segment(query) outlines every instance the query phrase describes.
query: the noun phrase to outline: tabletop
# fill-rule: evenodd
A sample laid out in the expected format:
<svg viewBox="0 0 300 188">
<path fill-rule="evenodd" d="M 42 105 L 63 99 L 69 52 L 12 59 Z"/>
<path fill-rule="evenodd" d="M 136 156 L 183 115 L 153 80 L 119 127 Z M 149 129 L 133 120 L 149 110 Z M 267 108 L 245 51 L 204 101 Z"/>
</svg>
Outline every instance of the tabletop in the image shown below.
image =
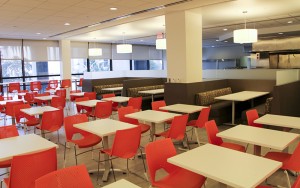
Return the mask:
<svg viewBox="0 0 300 188">
<path fill-rule="evenodd" d="M 156 89 L 152 90 L 148 90 L 140 91 L 137 93 L 150 94 L 157 94 L 164 93 L 164 89 Z"/>
<path fill-rule="evenodd" d="M 51 106 L 44 106 L 40 107 L 33 107 L 19 110 L 29 115 L 41 115 L 45 112 L 47 111 L 51 111 L 60 110 L 57 108 L 55 108 Z"/>
<path fill-rule="evenodd" d="M 19 99 L 15 100 L 8 100 L 0 101 L 0 105 L 6 105 L 7 102 L 12 102 L 21 101 L 25 102 L 23 101 L 25 100 Z"/>
<path fill-rule="evenodd" d="M 113 87 L 111 88 L 104 88 L 101 90 L 110 91 L 118 91 L 123 89 L 123 87 Z"/>
<path fill-rule="evenodd" d="M 14 156 L 19 155 L 32 153 L 41 151 L 49 149 L 54 147 L 58 148 L 58 145 L 55 144 L 45 139 L 40 136 L 33 134 L 26 134 L 28 135 L 24 135 L 13 137 L 2 139 L 0 141 L 0 149 L 1 147 L 0 154 L 0 161 L 2 161 L 10 159 Z"/>
<path fill-rule="evenodd" d="M 71 96 L 83 97 L 84 96 L 84 92 L 80 92 L 78 93 L 70 93 L 70 97 Z"/>
<path fill-rule="evenodd" d="M 239 92 L 231 94 L 221 96 L 217 97 L 215 97 L 215 99 L 222 100 L 240 101 L 244 101 L 248 100 L 265 95 L 269 94 L 269 92 L 265 92 L 249 91 L 241 91 L 243 92 Z"/>
<path fill-rule="evenodd" d="M 140 187 L 124 179 L 120 179 L 122 180 L 119 180 L 106 186 L 103 187 L 107 188 L 140 188 Z"/>
<path fill-rule="evenodd" d="M 194 113 L 200 111 L 204 108 L 208 108 L 205 106 L 192 105 L 184 104 L 172 104 L 174 105 L 170 105 L 158 108 L 161 110 L 166 110 L 174 112 L 185 113 L 189 114 Z"/>
<path fill-rule="evenodd" d="M 104 102 L 100 100 L 86 100 L 88 101 L 84 101 L 76 102 L 77 105 L 80 105 L 88 107 L 95 107 L 98 102 Z"/>
<path fill-rule="evenodd" d="M 238 125 L 236 126 L 221 132 L 216 135 L 220 137 L 224 138 L 241 142 L 248 143 L 265 147 L 279 150 L 283 150 L 294 141 L 299 137 L 299 134 L 292 133 L 261 128 L 245 125 Z"/>
<path fill-rule="evenodd" d="M 125 115 L 125 117 L 136 119 L 143 121 L 151 122 L 156 123 L 162 123 L 168 120 L 170 120 L 174 118 L 176 116 L 181 115 L 179 114 L 167 112 L 158 111 L 150 110 L 144 110 L 146 111 L 141 111 L 130 114 Z"/>
<path fill-rule="evenodd" d="M 251 187 L 255 187 L 263 182 L 267 178 L 279 169 L 283 163 L 272 160 L 246 153 L 237 151 L 230 149 L 222 147 L 209 144 L 201 146 L 170 158 L 166 161 L 180 167 L 181 167 L 199 174 L 230 186 L 240 188 Z"/>
<path fill-rule="evenodd" d="M 130 99 L 130 97 L 116 96 L 116 97 L 102 98 L 102 100 L 107 101 L 111 101 L 119 103 L 126 102 Z"/>
<path fill-rule="evenodd" d="M 47 101 L 52 100 L 53 97 L 58 97 L 60 96 L 52 95 L 47 95 L 49 96 L 44 96 L 34 97 L 34 99 L 36 99 L 45 101 L 49 100 Z"/>
<path fill-rule="evenodd" d="M 102 137 L 114 134 L 118 130 L 122 130 L 132 128 L 137 126 L 132 124 L 121 122 L 116 120 L 108 119 L 99 119 L 101 120 L 97 120 L 83 123 L 77 124 L 74 125 L 74 127 L 97 135 L 101 137 Z"/>
<path fill-rule="evenodd" d="M 276 126 L 290 128 L 300 129 L 300 117 L 285 116 L 281 115 L 267 114 L 255 120 L 254 122 L 257 123 L 263 124 Z"/>
</svg>

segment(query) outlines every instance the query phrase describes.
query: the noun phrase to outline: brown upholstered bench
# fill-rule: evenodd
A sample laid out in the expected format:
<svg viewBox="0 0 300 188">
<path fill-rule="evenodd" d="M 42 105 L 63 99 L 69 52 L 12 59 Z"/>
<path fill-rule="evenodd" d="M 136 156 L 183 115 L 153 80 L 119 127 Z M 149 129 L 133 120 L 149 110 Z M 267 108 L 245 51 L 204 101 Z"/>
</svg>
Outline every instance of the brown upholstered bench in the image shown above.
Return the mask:
<svg viewBox="0 0 300 188">
<path fill-rule="evenodd" d="M 127 96 L 130 97 L 137 97 L 142 96 L 144 101 L 146 99 L 151 99 L 151 95 L 139 93 L 139 91 L 151 90 L 158 89 L 163 89 L 164 87 L 164 85 L 153 85 L 151 86 L 145 86 L 141 87 L 129 88 L 127 90 Z M 159 95 L 155 95 L 155 98 L 161 98 L 165 95 L 161 94 L 157 94 Z"/>
<path fill-rule="evenodd" d="M 109 84 L 107 85 L 102 85 L 94 86 L 94 90 L 97 94 L 97 96 L 101 96 L 102 94 L 111 93 L 113 92 L 104 90 L 101 89 L 107 88 L 122 87 L 123 87 L 123 84 Z M 119 92 L 115 93 L 117 94 L 121 93 Z"/>
</svg>

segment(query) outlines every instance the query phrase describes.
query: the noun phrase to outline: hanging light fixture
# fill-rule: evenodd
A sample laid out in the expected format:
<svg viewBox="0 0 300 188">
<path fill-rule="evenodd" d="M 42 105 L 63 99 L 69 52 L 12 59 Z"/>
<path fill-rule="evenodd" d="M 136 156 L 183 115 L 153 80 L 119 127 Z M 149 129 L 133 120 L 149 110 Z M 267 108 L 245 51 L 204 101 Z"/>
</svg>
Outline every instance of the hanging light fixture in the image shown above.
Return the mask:
<svg viewBox="0 0 300 188">
<path fill-rule="evenodd" d="M 257 37 L 258 39 L 257 33 L 257 29 L 247 29 L 246 26 L 246 17 L 245 20 L 245 28 L 243 29 L 234 30 L 233 35 L 234 43 L 252 43 L 257 42 Z M 243 11 L 244 14 L 248 13 L 246 12 L 248 11 Z"/>
<path fill-rule="evenodd" d="M 159 33 L 157 34 L 156 45 L 156 49 L 161 50 L 166 50 L 166 41 L 165 34 L 163 33 Z"/>
<path fill-rule="evenodd" d="M 116 45 L 117 51 L 117 53 L 132 53 L 132 45 L 130 44 L 125 44 L 125 40 L 124 37 L 125 33 L 123 31 L 123 44 L 120 44 Z"/>
<path fill-rule="evenodd" d="M 95 44 L 94 43 L 94 47 L 90 48 L 89 46 L 88 52 L 89 56 L 102 56 L 102 48 L 97 48 Z"/>
</svg>

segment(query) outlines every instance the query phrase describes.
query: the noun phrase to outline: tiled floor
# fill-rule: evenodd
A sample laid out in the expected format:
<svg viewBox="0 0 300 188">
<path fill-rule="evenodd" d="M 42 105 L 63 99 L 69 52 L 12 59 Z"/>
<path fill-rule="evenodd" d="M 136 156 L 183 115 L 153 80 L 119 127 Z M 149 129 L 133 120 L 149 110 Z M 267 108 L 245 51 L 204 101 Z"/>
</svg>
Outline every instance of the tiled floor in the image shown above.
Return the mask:
<svg viewBox="0 0 300 188">
<path fill-rule="evenodd" d="M 129 161 L 129 169 L 137 175 L 131 174 L 124 174 L 120 172 L 116 172 L 116 176 L 117 180 L 123 178 L 141 187 L 149 187 L 150 185 L 146 179 L 145 179 L 143 166 L 141 158 L 136 157 L 135 159 Z M 92 155 L 90 152 L 82 155 L 78 157 L 78 164 L 85 164 L 88 170 L 97 169 L 98 150 L 94 150 L 94 160 L 92 159 Z M 280 170 L 271 176 L 267 182 L 278 185 L 279 184 L 283 186 L 287 187 L 286 180 L 283 171 Z M 101 177 L 98 183 L 97 180 L 97 173 L 91 173 L 90 176 L 92 180 L 95 187 L 101 187 L 114 182 L 112 174 L 109 177 L 108 182 L 101 182 Z M 72 146 L 71 149 L 67 149 L 67 158 L 66 167 L 75 165 L 74 150 Z M 64 162 L 63 157 L 64 149 L 64 145 L 59 145 L 58 151 L 58 168 L 63 168 Z M 126 160 L 118 159 L 113 160 L 114 168 L 126 169 Z M 208 179 L 207 181 L 206 188 L 212 188 L 219 187 L 218 182 Z M 207 143 L 206 131 L 204 130 L 199 130 L 200 140 Z M 144 146 L 149 142 L 149 133 L 145 133 L 147 134 L 142 135 L 142 140 L 141 145 Z M 60 131 L 60 141 L 64 144 L 64 132 L 63 127 Z M 56 142 L 57 134 L 48 135 L 51 139 L 51 141 Z M 288 151 L 292 152 L 297 144 L 296 143 L 293 143 Z M 219 126 L 220 131 L 230 128 L 229 126 Z M 250 145 L 247 150 L 248 154 L 253 151 L 253 146 Z M 262 154 L 266 153 L 270 149 L 264 148 L 262 150 Z M 163 126 L 158 124 L 157 131 L 162 130 Z M 164 175 L 164 172 L 159 172 L 158 175 L 160 177 Z M 194 144 L 189 146 L 192 148 L 199 146 Z M 290 176 L 292 183 L 296 177 Z M 112 142 L 114 137 L 110 137 L 110 145 Z M 20 134 L 23 134 L 23 129 L 20 128 Z M 177 149 L 178 153 L 185 152 Z M 1 120 L 0 125 L 3 125 L 3 120 Z M 292 130 L 292 132 L 295 132 L 300 133 L 296 130 Z M 74 112 L 68 112 L 68 114 L 74 114 Z M 188 132 L 189 137 L 190 139 L 191 132 Z M 195 135 L 192 140 L 196 140 Z M 100 177 L 103 175 L 100 171 Z M 100 143 L 99 147 L 103 146 Z M 102 160 L 104 155 L 101 155 Z M 4 171 L 2 169 L 0 173 Z M 176 145 L 177 148 L 180 146 Z M 100 166 L 103 167 L 103 164 Z M 9 124 L 9 122 L 6 123 Z"/>
</svg>

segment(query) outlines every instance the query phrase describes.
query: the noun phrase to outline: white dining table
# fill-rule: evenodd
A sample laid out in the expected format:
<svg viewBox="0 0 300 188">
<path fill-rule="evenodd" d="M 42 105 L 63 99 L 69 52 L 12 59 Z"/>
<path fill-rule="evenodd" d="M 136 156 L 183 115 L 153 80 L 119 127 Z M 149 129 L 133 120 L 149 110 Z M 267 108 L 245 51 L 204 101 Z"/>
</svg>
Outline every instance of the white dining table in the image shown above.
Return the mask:
<svg viewBox="0 0 300 188">
<path fill-rule="evenodd" d="M 103 187 L 107 188 L 140 188 L 140 187 L 124 179 L 120 179 L 122 180 L 119 180 Z"/>
<path fill-rule="evenodd" d="M 288 146 L 299 138 L 299 134 L 280 131 L 262 128 L 255 127 L 246 125 L 238 125 L 218 133 L 217 136 L 223 138 L 235 141 L 252 144 L 254 145 L 254 154 L 260 156 L 261 154 L 261 147 L 264 147 L 279 150 L 281 151 L 288 147 Z"/>
<path fill-rule="evenodd" d="M 76 102 L 77 105 L 85 106 L 86 107 L 90 107 L 94 108 L 98 102 L 104 102 L 102 100 L 98 100 L 94 99 L 96 100 L 90 100 L 84 101 Z"/>
<path fill-rule="evenodd" d="M 296 117 L 280 115 L 268 114 L 265 115 L 255 120 L 254 122 L 257 123 L 268 125 L 269 125 L 286 128 L 300 129 L 300 117 Z"/>
<path fill-rule="evenodd" d="M 125 117 L 136 119 L 140 121 L 144 121 L 149 122 L 151 123 L 151 127 L 150 136 L 152 140 L 154 139 L 155 129 L 156 129 L 156 125 L 172 119 L 176 116 L 180 115 L 181 114 L 166 112 L 151 110 L 144 110 L 146 111 L 141 111 L 125 115 Z"/>
<path fill-rule="evenodd" d="M 117 91 L 122 91 L 123 89 L 123 87 L 114 87 L 110 88 L 104 88 L 101 90 L 106 91 L 110 91 L 114 93 Z"/>
<path fill-rule="evenodd" d="M 154 95 L 159 94 L 163 94 L 164 93 L 164 89 L 152 89 L 154 90 L 150 90 L 138 91 L 138 93 L 151 95 L 152 101 L 153 103 L 154 99 Z"/>
<path fill-rule="evenodd" d="M 53 111 L 58 110 L 60 109 L 50 106 L 44 106 L 40 107 L 33 107 L 19 110 L 27 114 L 32 116 L 37 115 L 39 115 L 41 119 L 42 114 L 47 111 Z"/>
<path fill-rule="evenodd" d="M 109 119 L 101 119 L 99 120 L 91 121 L 74 125 L 76 128 L 92 133 L 101 137 L 102 137 L 103 145 L 104 149 L 108 149 L 109 147 L 108 140 L 108 136 L 114 135 L 115 134 L 117 130 L 122 130 L 132 128 L 137 126 L 132 124 L 122 122 L 120 121 Z M 109 157 L 106 153 L 104 156 L 105 160 L 105 167 L 102 180 L 107 181 L 110 170 L 110 166 Z"/>
<path fill-rule="evenodd" d="M 119 108 L 121 105 L 121 103 L 128 102 L 131 97 L 116 96 L 114 97 L 102 98 L 103 101 L 110 101 L 118 103 Z"/>
<path fill-rule="evenodd" d="M 79 92 L 77 93 L 70 93 L 70 96 L 77 97 L 83 97 L 84 96 L 84 92 Z"/>
<path fill-rule="evenodd" d="M 35 134 L 28 134 L 26 135 L 22 135 L 8 138 L 0 139 L 0 162 L 3 161 L 10 159 L 14 156 L 28 154 L 43 151 L 54 147 L 58 149 L 58 145 L 54 144 L 54 143 L 47 140 Z"/>
<path fill-rule="evenodd" d="M 269 92 L 265 92 L 251 91 L 242 91 L 240 92 L 234 93 L 217 97 L 214 98 L 218 100 L 223 100 L 232 101 L 232 125 L 235 125 L 235 102 L 237 101 L 241 102 L 242 101 L 252 100 L 251 102 L 251 106 L 253 106 L 253 101 L 252 99 L 265 95 L 269 94 Z"/>
<path fill-rule="evenodd" d="M 225 187 L 230 186 L 237 188 L 254 188 L 261 183 L 279 169 L 282 165 L 282 163 L 277 161 L 238 151 L 222 147 L 210 144 L 207 144 L 169 158 L 167 161 L 172 164 L 188 170 L 219 182 L 221 187 Z"/>
</svg>

